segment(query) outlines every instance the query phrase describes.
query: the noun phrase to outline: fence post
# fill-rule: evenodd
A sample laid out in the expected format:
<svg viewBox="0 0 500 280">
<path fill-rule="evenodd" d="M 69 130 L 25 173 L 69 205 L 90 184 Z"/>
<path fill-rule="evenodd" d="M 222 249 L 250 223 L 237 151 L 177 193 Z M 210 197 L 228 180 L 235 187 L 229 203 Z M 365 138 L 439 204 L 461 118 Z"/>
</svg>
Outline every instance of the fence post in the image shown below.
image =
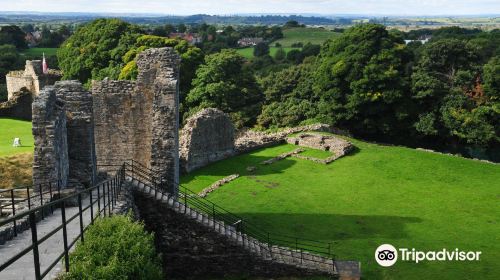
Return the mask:
<svg viewBox="0 0 500 280">
<path fill-rule="evenodd" d="M 10 193 L 11 197 L 12 214 L 14 217 L 15 215 L 15 206 L 14 193 L 14 189 L 11 189 Z M 17 236 L 17 223 L 15 218 L 13 222 L 14 228 L 14 236 Z"/>
<path fill-rule="evenodd" d="M 65 266 L 66 272 L 69 272 L 69 256 L 68 247 L 67 232 L 66 223 L 65 206 L 65 202 L 66 201 L 62 200 L 61 205 L 61 211 L 63 231 L 64 254 Z"/>
<path fill-rule="evenodd" d="M 40 200 L 40 206 L 43 206 L 43 197 L 42 184 L 39 184 Z M 44 210 L 42 207 L 41 212 L 41 216 L 43 220 L 44 218 Z"/>
<path fill-rule="evenodd" d="M 106 187 L 106 183 L 105 182 L 102 186 L 102 190 L 103 202 L 103 206 L 104 218 L 106 215 L 106 206 L 107 208 L 106 201 L 106 190 L 105 192 Z"/>
<path fill-rule="evenodd" d="M 28 206 L 29 210 L 31 210 L 31 200 L 30 195 L 29 188 L 27 185 L 26 190 L 27 190 Z"/>
<path fill-rule="evenodd" d="M 98 211 L 98 216 L 99 218 L 101 213 L 100 200 L 100 187 L 98 184 L 97 189 L 97 195 Z"/>
<path fill-rule="evenodd" d="M 93 205 L 93 192 L 92 194 L 93 189 L 92 188 L 89 190 L 89 194 L 90 208 L 91 219 L 91 223 L 92 225 L 94 220 Z"/>
<path fill-rule="evenodd" d="M 52 184 L 53 183 L 49 182 L 49 202 L 52 201 Z M 51 212 L 53 215 L 53 205 L 51 205 Z"/>
<path fill-rule="evenodd" d="M 184 195 L 184 203 L 185 205 L 184 214 L 188 213 L 187 212 L 187 192 L 185 192 Z"/>
<path fill-rule="evenodd" d="M 82 199 L 81 194 L 78 194 L 78 206 L 79 210 L 80 228 L 81 240 L 82 244 L 84 242 L 84 238 L 83 234 L 84 234 L 83 228 L 84 228 L 83 222 L 82 205 Z"/>
<path fill-rule="evenodd" d="M 29 215 L 29 219 L 31 230 L 32 237 L 33 251 L 34 264 L 35 272 L 35 279 L 38 279 L 37 280 L 41 279 L 40 266 L 39 258 L 38 241 L 37 235 L 36 220 L 35 212 L 31 212 Z"/>
<path fill-rule="evenodd" d="M 108 203 L 108 216 L 111 216 L 111 202 L 110 187 L 110 183 L 112 182 L 108 181 L 107 186 Z"/>
</svg>

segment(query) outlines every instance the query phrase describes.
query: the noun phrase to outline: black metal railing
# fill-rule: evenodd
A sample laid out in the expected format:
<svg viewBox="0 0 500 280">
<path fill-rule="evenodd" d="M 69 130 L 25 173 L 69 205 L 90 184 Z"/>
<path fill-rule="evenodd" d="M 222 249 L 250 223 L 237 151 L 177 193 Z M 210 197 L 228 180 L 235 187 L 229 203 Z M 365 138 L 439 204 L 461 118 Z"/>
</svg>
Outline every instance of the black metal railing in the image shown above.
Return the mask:
<svg viewBox="0 0 500 280">
<path fill-rule="evenodd" d="M 235 231 L 253 238 L 267 244 L 270 253 L 273 246 L 284 247 L 294 250 L 302 255 L 303 252 L 307 253 L 311 253 L 325 257 L 331 260 L 331 272 L 335 272 L 333 261 L 335 256 L 332 251 L 331 243 L 324 242 L 276 233 L 264 230 L 246 219 L 233 213 L 214 203 L 208 199 L 198 196 L 198 194 L 179 184 L 179 194 L 175 199 L 186 206 L 197 210 L 202 212 L 207 216 L 213 219 L 215 228 L 215 221 L 219 221 L 227 225 L 232 225 Z M 160 193 L 167 196 L 172 195 L 167 193 L 163 183 L 165 179 L 157 172 L 155 172 L 134 160 L 129 163 L 125 163 L 125 170 L 127 175 L 149 186 L 153 189 L 155 197 Z M 307 261 L 322 261 L 315 258 L 311 258 Z M 173 180 L 168 181 L 173 182 Z"/>
<path fill-rule="evenodd" d="M 43 279 L 57 264 L 62 258 L 64 261 L 65 270 L 69 271 L 70 267 L 69 252 L 78 240 L 84 243 L 84 234 L 90 224 L 93 224 L 96 218 L 106 216 L 110 216 L 115 206 L 122 188 L 122 184 L 125 177 L 125 169 L 123 165 L 111 179 L 106 180 L 88 188 L 63 198 L 59 197 L 58 199 L 46 202 L 38 206 L 31 206 L 28 210 L 17 213 L 13 210 L 12 214 L 4 219 L 0 220 L 0 227 L 11 224 L 16 228 L 18 221 L 27 219 L 31 233 L 31 245 L 27 246 L 4 262 L 0 264 L 0 274 L 30 252 L 33 254 L 34 274 L 35 279 Z M 39 246 L 46 241 L 52 236 L 62 230 L 63 241 L 63 245 L 60 249 L 61 253 L 49 264 L 42 269 L 40 262 L 40 257 Z M 49 211 L 53 213 L 56 209 L 60 209 L 61 224 L 41 236 L 37 226 L 37 222 L 43 215 Z M 78 234 L 72 238 L 68 236 L 68 224 L 76 219 L 79 224 Z M 76 200 L 78 210 L 72 215 L 67 217 L 66 208 L 67 204 Z M 87 224 L 84 223 L 84 217 L 89 220 Z M 51 192 L 50 189 L 39 193 Z M 53 193 L 49 193 L 51 198 Z"/>
</svg>

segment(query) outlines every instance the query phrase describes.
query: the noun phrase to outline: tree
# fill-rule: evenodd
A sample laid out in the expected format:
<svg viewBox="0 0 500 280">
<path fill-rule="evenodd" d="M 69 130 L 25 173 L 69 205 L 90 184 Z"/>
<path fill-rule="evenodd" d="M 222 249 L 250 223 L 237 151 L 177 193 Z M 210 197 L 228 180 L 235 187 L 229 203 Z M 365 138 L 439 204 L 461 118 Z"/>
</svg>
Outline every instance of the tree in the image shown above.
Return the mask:
<svg viewBox="0 0 500 280">
<path fill-rule="evenodd" d="M 186 104 L 190 109 L 187 115 L 193 114 L 197 111 L 202 108 L 214 107 L 222 110 L 230 114 L 233 121 L 237 127 L 247 126 L 255 123 L 257 115 L 260 111 L 263 97 L 252 72 L 243 67 L 246 59 L 234 50 L 225 49 L 218 53 L 212 54 L 205 57 L 205 63 L 200 66 L 196 72 L 196 76 L 192 83 L 193 87 L 186 98 Z"/>
<path fill-rule="evenodd" d="M 289 51 L 288 52 L 286 57 L 289 62 L 296 64 L 300 64 L 304 58 L 302 54 L 301 50 L 297 49 L 293 49 Z"/>
<path fill-rule="evenodd" d="M 0 45 L 0 84 L 5 84 L 5 76 L 8 72 L 12 70 L 16 70 L 20 65 L 20 57 L 14 45 Z"/>
<path fill-rule="evenodd" d="M 10 26 L 6 26 L 0 27 L 0 45 L 7 44 L 13 45 L 18 49 L 25 49 L 28 47 L 26 42 L 25 39 L 25 33 L 18 26 L 14 25 L 8 25 Z"/>
<path fill-rule="evenodd" d="M 300 25 L 298 21 L 294 20 L 289 20 L 291 21 L 286 22 L 284 26 L 284 27 L 289 28 L 290 28 L 300 27 Z"/>
<path fill-rule="evenodd" d="M 491 100 L 496 102 L 500 102 L 500 55 L 495 57 L 491 58 L 489 62 L 483 67 L 483 73 L 484 89 L 485 95 L 491 99 Z"/>
<path fill-rule="evenodd" d="M 402 39 L 393 37 L 382 25 L 372 24 L 364 24 L 355 26 L 345 31 L 338 39 L 326 42 L 323 47 L 319 56 L 315 77 L 314 92 L 320 98 L 317 118 L 332 121 L 337 125 L 348 128 L 357 135 L 384 138 L 407 137 L 398 133 L 408 127 L 408 118 L 412 111 L 409 95 L 408 74 L 404 71 L 410 57 Z"/>
<path fill-rule="evenodd" d="M 64 74 L 63 79 L 77 79 L 86 84 L 91 79 L 100 79 L 107 77 L 113 79 L 117 79 L 124 64 L 122 58 L 129 50 L 135 46 L 136 40 L 143 32 L 140 28 L 125 22 L 118 19 L 98 19 L 81 27 L 63 43 L 57 54 L 60 67 Z"/>
<path fill-rule="evenodd" d="M 286 54 L 285 50 L 281 47 L 279 48 L 278 48 L 276 52 L 274 57 L 276 61 L 280 62 L 286 59 Z"/>
<path fill-rule="evenodd" d="M 203 54 L 199 48 L 189 45 L 187 41 L 178 38 L 174 39 L 151 35 L 142 35 L 136 39 L 136 43 L 122 58 L 125 65 L 121 70 L 119 77 L 119 79 L 125 79 L 132 80 L 136 79 L 138 72 L 136 62 L 135 60 L 137 55 L 141 52 L 149 48 L 173 47 L 181 57 L 180 82 L 180 100 L 182 103 L 187 93 L 190 89 L 192 80 L 198 67 L 203 61 Z"/>
<path fill-rule="evenodd" d="M 185 33 L 187 30 L 187 28 L 185 24 L 179 24 L 177 28 L 177 32 L 181 33 Z"/>
<path fill-rule="evenodd" d="M 254 46 L 254 50 L 253 52 L 254 56 L 258 57 L 262 57 L 268 55 L 269 55 L 269 48 L 268 44 L 264 42 L 261 42 Z"/>
</svg>

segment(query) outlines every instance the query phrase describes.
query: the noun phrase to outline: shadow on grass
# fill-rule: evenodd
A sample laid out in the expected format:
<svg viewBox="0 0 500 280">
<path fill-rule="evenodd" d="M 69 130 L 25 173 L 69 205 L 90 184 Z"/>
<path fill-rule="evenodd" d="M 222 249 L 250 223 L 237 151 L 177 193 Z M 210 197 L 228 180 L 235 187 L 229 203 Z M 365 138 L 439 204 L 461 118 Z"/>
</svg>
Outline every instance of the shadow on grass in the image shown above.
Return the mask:
<svg viewBox="0 0 500 280">
<path fill-rule="evenodd" d="M 236 213 L 252 225 L 268 232 L 327 242 L 333 242 L 341 240 L 358 239 L 372 239 L 376 238 L 397 239 L 408 238 L 408 233 L 406 228 L 408 224 L 417 223 L 421 223 L 423 219 L 416 217 L 386 216 L 372 215 L 354 215 L 332 214 L 300 214 L 278 213 Z"/>
</svg>

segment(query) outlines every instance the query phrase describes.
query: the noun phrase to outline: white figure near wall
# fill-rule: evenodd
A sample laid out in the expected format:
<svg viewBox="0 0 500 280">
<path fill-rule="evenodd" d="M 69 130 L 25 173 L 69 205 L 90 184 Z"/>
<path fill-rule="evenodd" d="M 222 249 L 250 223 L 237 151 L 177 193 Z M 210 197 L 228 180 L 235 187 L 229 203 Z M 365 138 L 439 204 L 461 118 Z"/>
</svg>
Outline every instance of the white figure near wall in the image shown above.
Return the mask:
<svg viewBox="0 0 500 280">
<path fill-rule="evenodd" d="M 21 146 L 21 142 L 20 138 L 14 138 L 13 143 L 13 147 L 21 147 L 22 145 Z"/>
</svg>

